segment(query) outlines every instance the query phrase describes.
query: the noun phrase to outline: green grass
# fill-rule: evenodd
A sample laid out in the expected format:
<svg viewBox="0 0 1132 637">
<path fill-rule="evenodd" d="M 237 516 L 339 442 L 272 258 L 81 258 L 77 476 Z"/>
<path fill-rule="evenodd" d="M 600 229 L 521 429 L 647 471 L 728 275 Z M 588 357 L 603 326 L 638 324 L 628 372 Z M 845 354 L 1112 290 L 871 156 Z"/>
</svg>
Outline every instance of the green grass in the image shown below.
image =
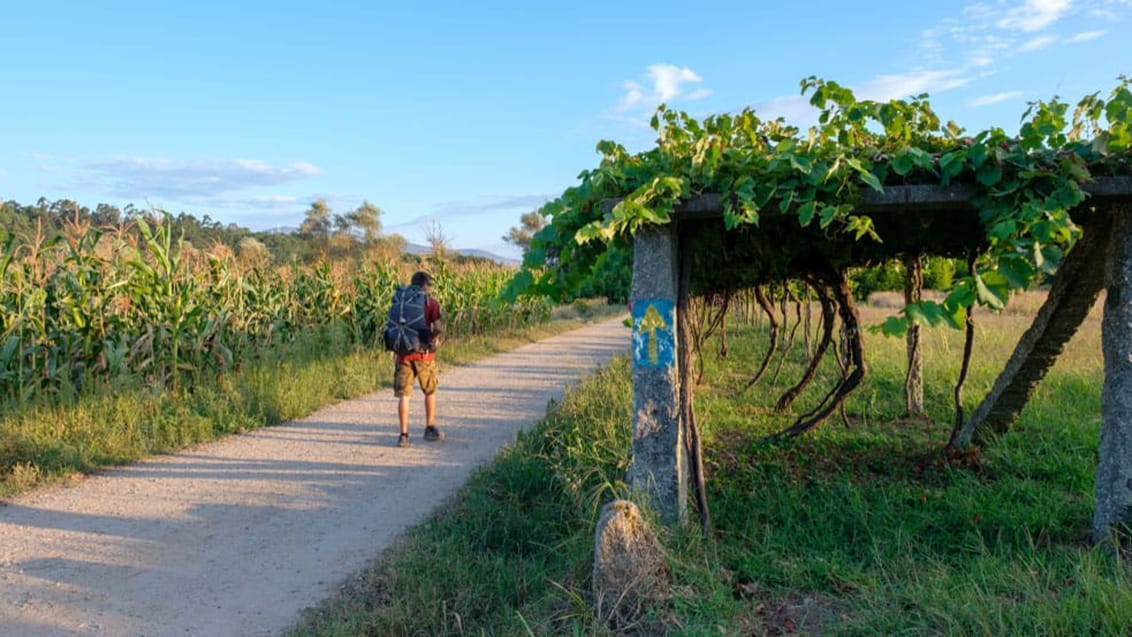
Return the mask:
<svg viewBox="0 0 1132 637">
<path fill-rule="evenodd" d="M 482 628 L 493 634 L 544 634 L 558 628 L 585 627 L 584 584 L 588 574 L 591 539 L 587 533 L 600 506 L 610 495 L 625 491 L 618 478 L 627 472 L 629 435 L 627 428 L 629 389 L 622 380 L 628 369 L 624 359 L 570 391 L 562 403 L 532 431 L 524 433 L 491 465 L 476 471 L 462 492 L 429 521 L 410 532 L 389 558 L 361 575 L 351 592 L 310 613 L 297 635 L 419 635 L 478 634 Z"/>
<path fill-rule="evenodd" d="M 902 420 L 903 340 L 867 336 L 870 376 L 846 407 L 847 423 L 836 417 L 808 436 L 768 446 L 760 438 L 790 423 L 790 414 L 773 414 L 773 401 L 801 372 L 800 342 L 775 387 L 765 381 L 747 394 L 739 391 L 756 368 L 766 341 L 760 330 L 748 327 L 730 335 L 731 355 L 705 357 L 705 381 L 697 389 L 697 410 L 704 437 L 713 533 L 705 539 L 691 528 L 659 531 L 670 556 L 676 595 L 641 626 L 678 635 L 819 634 L 828 635 L 1124 635 L 1132 612 L 1132 567 L 1089 544 L 1101 374 L 1098 322 L 1094 316 L 1073 341 L 1011 431 L 979 451 L 946 463 L 940 453 L 952 423 L 951 391 L 959 370 L 960 333 L 932 329 L 926 337 L 928 419 Z M 589 604 L 587 590 L 595 522 L 600 504 L 624 490 L 619 481 L 628 467 L 630 380 L 625 360 L 573 390 L 548 416 L 492 465 L 484 468 L 445 510 L 411 533 L 341 596 L 312 611 L 293 635 L 570 635 L 614 633 Z M 1026 316 L 980 316 L 976 361 L 964 396 L 969 411 L 987 390 L 1026 323 Z M 828 367 L 795 410 L 802 410 L 832 379 Z"/>
<path fill-rule="evenodd" d="M 325 330 L 302 335 L 296 342 L 248 364 L 237 372 L 194 386 L 191 391 L 154 392 L 129 386 L 106 387 L 86 394 L 69 404 L 30 403 L 4 405 L 0 422 L 0 498 L 91 473 L 105 467 L 119 465 L 231 434 L 300 418 L 323 406 L 391 386 L 391 359 L 388 353 L 350 348 L 344 335 Z M 510 331 L 491 337 L 475 337 L 447 342 L 439 359 L 441 367 L 461 365 L 582 325 L 578 310 L 560 311 L 561 318 L 543 325 Z M 615 306 L 588 307 L 583 311 L 589 319 L 615 315 L 623 310 Z"/>
</svg>

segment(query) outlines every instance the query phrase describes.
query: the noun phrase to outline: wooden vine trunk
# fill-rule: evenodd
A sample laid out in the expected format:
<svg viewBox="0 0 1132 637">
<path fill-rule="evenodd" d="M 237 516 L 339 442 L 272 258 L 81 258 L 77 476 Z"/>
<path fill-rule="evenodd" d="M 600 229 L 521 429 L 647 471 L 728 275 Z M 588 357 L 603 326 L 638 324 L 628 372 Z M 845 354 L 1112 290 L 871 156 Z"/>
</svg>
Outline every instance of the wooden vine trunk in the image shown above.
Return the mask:
<svg viewBox="0 0 1132 637">
<path fill-rule="evenodd" d="M 842 406 L 847 396 L 860 384 L 867 372 L 859 316 L 845 273 L 826 264 L 825 268 L 820 268 L 814 275 L 824 279 L 834 300 L 846 342 L 844 354 L 848 360 L 842 380 L 836 384 L 815 408 L 799 417 L 792 425 L 764 439 L 770 441 L 800 435 L 820 425 Z"/>
<path fill-rule="evenodd" d="M 769 343 L 766 352 L 758 370 L 742 391 L 747 391 L 759 381 L 768 368 L 774 353 L 778 347 L 779 324 L 774 312 L 772 305 L 761 286 L 755 286 L 754 291 L 755 298 L 764 315 L 768 320 L 770 328 Z"/>
<path fill-rule="evenodd" d="M 806 352 L 810 358 L 810 362 L 801 379 L 792 387 L 786 390 L 775 404 L 775 412 L 781 412 L 786 410 L 810 383 L 816 375 L 821 362 L 832 343 L 832 336 L 835 323 L 836 307 L 831 295 L 827 290 L 828 285 L 816 277 L 812 277 L 808 282 L 816 290 L 822 310 L 822 336 L 815 353 Z"/>
<path fill-rule="evenodd" d="M 693 358 L 698 354 L 693 350 L 692 319 L 689 307 L 691 274 L 693 267 L 692 239 L 685 235 L 678 239 L 678 262 L 677 311 L 676 315 L 679 351 L 678 360 L 680 413 L 684 421 L 685 441 L 685 450 L 696 507 L 703 532 L 708 533 L 711 527 L 709 506 L 707 500 L 706 481 L 703 467 L 702 444 L 694 407 L 694 380 L 692 376 Z M 725 300 L 720 315 L 726 312 L 727 303 Z"/>
<path fill-rule="evenodd" d="M 923 363 L 921 341 L 921 325 L 914 324 L 909 326 L 906 336 L 907 366 L 905 385 L 905 412 L 907 417 L 920 417 L 924 415 Z M 904 293 L 905 305 L 921 302 L 924 280 L 922 255 L 916 254 L 903 257 L 906 274 Z"/>
</svg>

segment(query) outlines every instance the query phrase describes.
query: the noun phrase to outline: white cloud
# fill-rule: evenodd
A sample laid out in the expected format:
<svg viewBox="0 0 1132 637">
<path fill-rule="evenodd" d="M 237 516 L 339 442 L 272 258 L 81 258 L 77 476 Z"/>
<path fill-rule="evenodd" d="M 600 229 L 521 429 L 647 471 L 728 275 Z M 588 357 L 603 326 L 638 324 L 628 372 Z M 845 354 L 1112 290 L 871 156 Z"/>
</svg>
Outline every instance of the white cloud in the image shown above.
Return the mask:
<svg viewBox="0 0 1132 637">
<path fill-rule="evenodd" d="M 981 96 L 968 102 L 968 106 L 977 107 L 991 105 L 1017 98 L 1023 95 L 1022 91 L 1012 91 L 1002 92 L 990 95 Z"/>
<path fill-rule="evenodd" d="M 295 183 L 318 176 L 322 170 L 308 162 L 296 162 L 281 166 L 274 166 L 264 161 L 247 159 L 181 160 L 161 158 L 120 156 L 87 164 L 85 168 L 87 185 L 100 187 L 107 193 L 126 198 L 158 197 L 179 200 L 200 200 L 246 189 Z"/>
<path fill-rule="evenodd" d="M 630 110 L 638 105 L 644 99 L 644 95 L 639 85 L 635 82 L 627 82 L 623 85 L 626 90 L 626 94 L 622 98 L 617 107 L 617 111 L 622 112 Z"/>
<path fill-rule="evenodd" d="M 1051 35 L 1041 35 L 1027 41 L 1017 48 L 1019 52 L 1032 52 L 1052 45 L 1058 42 L 1058 38 Z"/>
<path fill-rule="evenodd" d="M 883 75 L 868 81 L 853 90 L 858 98 L 882 101 L 906 98 L 910 96 L 926 92 L 934 95 L 966 84 L 971 80 L 959 70 L 933 70 L 915 71 L 903 74 Z"/>
<path fill-rule="evenodd" d="M 663 101 L 668 101 L 677 97 L 683 93 L 681 85 L 688 82 L 701 82 L 702 78 L 693 71 L 687 67 L 680 68 L 673 65 L 655 65 L 648 67 L 649 75 L 653 79 L 656 96 Z"/>
<path fill-rule="evenodd" d="M 809 103 L 809 96 L 801 96 L 796 95 L 775 98 L 765 102 L 755 105 L 755 111 L 762 120 L 770 120 L 782 118 L 791 125 L 805 127 L 816 123 L 819 111 Z"/>
<path fill-rule="evenodd" d="M 1096 30 L 1092 31 L 1089 31 L 1078 33 L 1066 40 L 1067 43 L 1077 43 L 1089 41 L 1097 39 L 1107 34 L 1108 30 Z"/>
<path fill-rule="evenodd" d="M 556 198 L 557 194 L 540 194 L 502 195 L 484 195 L 470 200 L 441 202 L 432 206 L 435 213 L 429 217 L 449 218 L 469 216 L 473 217 L 486 212 L 498 212 L 503 211 L 525 213 L 539 208 L 547 202 Z"/>
<path fill-rule="evenodd" d="M 539 208 L 544 204 L 558 197 L 560 193 L 534 193 L 513 195 L 483 195 L 465 200 L 438 202 L 431 205 L 431 212 L 413 217 L 386 224 L 386 231 L 399 233 L 408 236 L 418 232 L 422 233 L 429 224 L 443 222 L 454 226 L 458 224 L 469 224 L 481 228 L 492 218 L 503 219 L 512 225 L 516 225 L 521 215 Z M 505 232 L 509 225 L 500 225 L 500 233 Z"/>
<path fill-rule="evenodd" d="M 1019 56 L 1057 45 L 1085 42 L 1105 36 L 1112 18 L 1132 5 L 1132 0 L 973 0 L 963 4 L 954 15 L 935 25 L 929 25 L 921 30 L 918 63 L 925 68 L 957 68 L 972 81 L 995 74 L 996 67 Z M 1061 35 L 1072 27 L 1072 36 Z"/>
<path fill-rule="evenodd" d="M 1022 5 L 1008 10 L 995 23 L 998 27 L 1009 30 L 1017 30 L 1027 32 L 1034 32 L 1043 30 L 1055 23 L 1069 11 L 1073 4 L 1072 0 L 1026 0 Z"/>
<path fill-rule="evenodd" d="M 640 110 L 650 111 L 660 104 L 679 99 L 690 100 L 699 100 L 711 94 L 711 90 L 702 87 L 689 90 L 689 85 L 700 84 L 703 78 L 687 66 L 681 67 L 669 64 L 656 64 L 648 67 L 644 78 L 625 82 L 621 85 L 625 92 L 616 108 L 616 113 L 625 113 L 629 111 Z"/>
<path fill-rule="evenodd" d="M 993 65 L 994 61 L 1011 54 L 1011 50 L 1014 45 L 1013 41 L 996 33 L 989 32 L 987 28 L 968 25 L 962 26 L 956 25 L 947 30 L 950 40 L 945 48 L 950 51 L 963 51 L 969 66 L 984 67 Z M 954 64 L 954 61 L 942 60 L 942 64 Z"/>
</svg>

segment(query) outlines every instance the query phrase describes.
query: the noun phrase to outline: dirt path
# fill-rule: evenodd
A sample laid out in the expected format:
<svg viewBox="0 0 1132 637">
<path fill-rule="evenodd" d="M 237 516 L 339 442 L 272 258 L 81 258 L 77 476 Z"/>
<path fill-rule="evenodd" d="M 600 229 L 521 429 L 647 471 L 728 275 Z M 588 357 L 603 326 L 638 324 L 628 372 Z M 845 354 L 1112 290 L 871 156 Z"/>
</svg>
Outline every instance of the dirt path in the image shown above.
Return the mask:
<svg viewBox="0 0 1132 637">
<path fill-rule="evenodd" d="M 461 486 L 473 470 L 515 439 L 516 432 L 541 418 L 550 399 L 561 395 L 563 388 L 628 348 L 629 332 L 617 319 L 586 327 L 442 375 L 437 418 L 449 437 L 439 444 L 422 441 L 423 403 L 418 390 L 412 403 L 413 447 L 396 448 L 395 400 L 389 389 L 323 409 L 304 419 L 118 469 L 65 488 L 48 489 L 0 504 L 0 635 L 217 636 L 278 635 L 296 620 L 300 611 L 323 600 L 339 582 L 390 545 L 399 533 L 421 520 Z"/>
</svg>

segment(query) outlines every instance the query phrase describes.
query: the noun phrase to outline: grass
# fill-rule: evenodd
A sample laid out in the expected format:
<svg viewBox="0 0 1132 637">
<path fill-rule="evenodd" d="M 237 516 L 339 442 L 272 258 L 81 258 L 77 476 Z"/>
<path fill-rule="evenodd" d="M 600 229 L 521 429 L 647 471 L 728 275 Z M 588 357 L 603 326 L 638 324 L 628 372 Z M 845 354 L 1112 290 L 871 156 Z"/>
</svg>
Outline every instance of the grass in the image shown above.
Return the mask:
<svg viewBox="0 0 1132 637">
<path fill-rule="evenodd" d="M 106 467 L 118 465 L 240 432 L 300 418 L 323 406 L 391 386 L 390 354 L 347 347 L 345 336 L 323 329 L 304 335 L 294 343 L 244 366 L 237 372 L 180 392 L 154 392 L 128 387 L 108 387 L 88 392 L 73 404 L 61 406 L 41 402 L 5 406 L 0 423 L 0 498 L 46 485 L 76 479 Z M 476 337 L 447 342 L 439 359 L 441 367 L 461 365 L 581 326 L 586 319 L 617 315 L 621 307 L 579 303 L 558 312 L 557 319 L 543 325 L 506 332 L 493 337 Z"/>
<path fill-rule="evenodd" d="M 953 418 L 951 394 L 958 371 L 963 335 L 949 330 L 929 330 L 925 350 L 928 419 L 902 419 L 903 340 L 867 336 L 870 377 L 848 403 L 845 423 L 839 417 L 807 436 L 768 446 L 760 438 L 790 423 L 790 415 L 772 413 L 773 401 L 801 372 L 800 342 L 775 386 L 765 380 L 751 392 L 741 392 L 762 354 L 766 336 L 753 325 L 731 332 L 728 357 L 705 356 L 705 380 L 697 389 L 697 410 L 703 433 L 714 529 L 708 538 L 691 529 L 660 530 L 674 578 L 674 597 L 634 628 L 617 631 L 591 607 L 587 591 L 595 520 L 601 503 L 625 491 L 620 481 L 628 467 L 630 382 L 628 364 L 623 359 L 576 388 L 495 463 L 480 470 L 452 504 L 409 535 L 334 599 L 311 611 L 292 635 L 526 635 L 639 634 L 710 635 L 1125 635 L 1132 612 L 1132 566 L 1089 545 L 1102 368 L 1098 317 L 1094 315 L 1070 344 L 1011 431 L 979 451 L 947 462 L 940 454 Z M 968 413 L 986 391 L 1027 323 L 1027 316 L 981 314 L 978 319 L 977 355 L 964 397 Z M 833 370 L 824 368 L 808 400 L 829 384 Z M 865 309 L 865 323 L 878 323 L 890 309 Z"/>
</svg>

